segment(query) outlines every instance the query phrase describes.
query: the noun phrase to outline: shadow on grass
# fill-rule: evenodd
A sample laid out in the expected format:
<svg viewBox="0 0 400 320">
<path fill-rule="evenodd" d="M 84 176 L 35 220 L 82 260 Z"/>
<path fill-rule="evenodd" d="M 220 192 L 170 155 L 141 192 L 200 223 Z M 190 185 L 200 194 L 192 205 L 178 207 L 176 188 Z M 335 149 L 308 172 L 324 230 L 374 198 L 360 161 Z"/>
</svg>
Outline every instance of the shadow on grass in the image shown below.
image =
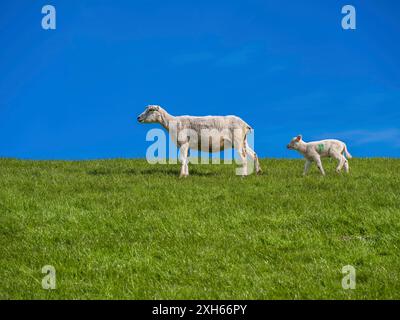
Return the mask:
<svg viewBox="0 0 400 320">
<path fill-rule="evenodd" d="M 180 167 L 153 166 L 155 167 L 143 169 L 138 168 L 134 168 L 123 170 L 98 169 L 87 171 L 87 174 L 95 176 L 111 175 L 115 174 L 134 175 L 149 175 L 170 176 L 174 176 L 178 177 L 180 172 Z M 217 176 L 222 174 L 219 172 L 199 171 L 191 167 L 189 172 L 190 176 Z"/>
<path fill-rule="evenodd" d="M 91 170 L 87 171 L 87 174 L 92 175 L 96 175 L 94 176 L 101 175 L 110 175 L 114 173 L 116 173 L 111 170 L 107 169 L 93 169 L 95 170 Z"/>
<path fill-rule="evenodd" d="M 155 175 L 163 175 L 174 176 L 178 177 L 180 173 L 180 167 L 173 167 L 171 168 L 161 167 L 156 166 L 151 168 L 145 169 L 130 169 L 125 171 L 125 173 L 130 174 Z M 199 171 L 195 169 L 191 168 L 189 170 L 189 176 L 215 176 L 220 174 L 217 172 L 209 172 Z"/>
<path fill-rule="evenodd" d="M 155 167 L 143 169 L 133 169 L 135 168 L 129 169 L 124 171 L 124 174 L 133 175 L 160 175 L 160 176 L 164 175 L 173 176 L 178 176 L 179 174 L 179 169 L 175 168 L 168 168 L 155 166 Z"/>
</svg>

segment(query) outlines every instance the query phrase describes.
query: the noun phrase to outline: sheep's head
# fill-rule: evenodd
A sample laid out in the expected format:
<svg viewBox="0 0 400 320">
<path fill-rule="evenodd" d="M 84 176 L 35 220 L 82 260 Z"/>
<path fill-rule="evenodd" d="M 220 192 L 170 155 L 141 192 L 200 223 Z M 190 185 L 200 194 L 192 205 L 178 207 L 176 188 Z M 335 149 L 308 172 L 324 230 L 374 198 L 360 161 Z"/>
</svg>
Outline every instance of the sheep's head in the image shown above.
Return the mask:
<svg viewBox="0 0 400 320">
<path fill-rule="evenodd" d="M 287 146 L 288 149 L 297 150 L 299 147 L 301 140 L 302 142 L 302 137 L 303 136 L 299 135 L 296 137 L 292 138 L 292 139 L 288 145 Z"/>
<path fill-rule="evenodd" d="M 160 106 L 154 105 L 150 105 L 148 106 L 147 106 L 144 112 L 140 114 L 137 118 L 138 122 L 143 123 L 158 123 L 161 121 L 162 117 L 161 112 L 160 114 L 161 109 Z"/>
</svg>

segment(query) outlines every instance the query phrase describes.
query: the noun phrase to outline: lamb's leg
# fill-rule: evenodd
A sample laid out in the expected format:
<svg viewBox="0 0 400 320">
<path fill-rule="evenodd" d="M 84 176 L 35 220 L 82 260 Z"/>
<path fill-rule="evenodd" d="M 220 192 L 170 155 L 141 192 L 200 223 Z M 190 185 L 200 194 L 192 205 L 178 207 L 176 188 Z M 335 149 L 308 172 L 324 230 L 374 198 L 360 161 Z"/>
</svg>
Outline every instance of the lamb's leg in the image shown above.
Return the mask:
<svg viewBox="0 0 400 320">
<path fill-rule="evenodd" d="M 323 168 L 322 163 L 320 156 L 316 156 L 315 158 L 315 162 L 316 162 L 318 168 L 323 176 L 325 176 L 325 172 Z"/>
<path fill-rule="evenodd" d="M 345 159 L 343 155 L 339 153 L 335 153 L 331 155 L 333 156 L 331 157 L 335 158 L 338 162 L 338 164 L 336 168 L 336 172 L 339 173 L 340 173 L 341 170 L 345 162 Z"/>
<path fill-rule="evenodd" d="M 349 166 L 348 161 L 345 157 L 344 164 L 344 168 L 346 173 L 349 173 Z"/>
<path fill-rule="evenodd" d="M 258 157 L 254 150 L 251 148 L 250 147 L 246 141 L 246 150 L 249 155 L 253 160 L 255 164 L 256 174 L 261 174 L 262 172 L 262 170 L 259 163 Z"/>
<path fill-rule="evenodd" d="M 189 175 L 188 164 L 188 157 L 189 143 L 184 143 L 186 144 L 181 145 L 180 150 L 180 160 L 182 164 L 181 167 L 180 177 L 185 177 Z"/>
<path fill-rule="evenodd" d="M 308 159 L 306 159 L 306 162 L 305 162 L 303 174 L 304 176 L 307 175 L 307 174 L 312 163 L 312 161 Z"/>
</svg>

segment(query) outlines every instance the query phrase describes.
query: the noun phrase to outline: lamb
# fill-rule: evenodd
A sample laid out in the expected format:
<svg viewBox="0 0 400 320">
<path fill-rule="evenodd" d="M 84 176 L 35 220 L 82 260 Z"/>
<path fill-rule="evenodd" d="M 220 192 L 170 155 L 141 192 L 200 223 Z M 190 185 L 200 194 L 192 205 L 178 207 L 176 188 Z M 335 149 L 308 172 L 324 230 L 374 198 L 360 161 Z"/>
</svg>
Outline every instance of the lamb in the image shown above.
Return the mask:
<svg viewBox="0 0 400 320">
<path fill-rule="evenodd" d="M 159 123 L 168 131 L 172 139 L 176 144 L 180 151 L 180 160 L 182 164 L 180 173 L 180 177 L 186 177 L 189 175 L 188 164 L 188 155 L 189 149 L 211 152 L 217 152 L 233 148 L 238 151 L 243 166 L 240 174 L 244 176 L 248 175 L 247 164 L 247 155 L 251 157 L 255 164 L 256 173 L 259 174 L 262 172 L 256 153 L 250 147 L 247 141 L 247 134 L 252 128 L 240 118 L 236 116 L 205 116 L 201 117 L 191 116 L 172 116 L 160 106 L 156 105 L 149 105 L 136 119 L 141 123 Z"/>
<path fill-rule="evenodd" d="M 302 135 L 297 135 L 299 136 L 293 138 L 287 146 L 288 149 L 295 150 L 303 154 L 306 159 L 303 175 L 307 174 L 312 163 L 312 161 L 316 163 L 322 175 L 325 176 L 325 172 L 322 165 L 321 157 L 332 157 L 338 160 L 338 164 L 336 170 L 338 174 L 344 166 L 344 168 L 347 174 L 349 172 L 349 168 L 348 159 L 352 158 L 351 154 L 348 152 L 347 147 L 345 143 L 341 141 L 332 139 L 326 140 L 317 141 L 309 142 L 308 143 L 302 140 Z M 344 153 L 346 157 L 343 155 Z"/>
</svg>

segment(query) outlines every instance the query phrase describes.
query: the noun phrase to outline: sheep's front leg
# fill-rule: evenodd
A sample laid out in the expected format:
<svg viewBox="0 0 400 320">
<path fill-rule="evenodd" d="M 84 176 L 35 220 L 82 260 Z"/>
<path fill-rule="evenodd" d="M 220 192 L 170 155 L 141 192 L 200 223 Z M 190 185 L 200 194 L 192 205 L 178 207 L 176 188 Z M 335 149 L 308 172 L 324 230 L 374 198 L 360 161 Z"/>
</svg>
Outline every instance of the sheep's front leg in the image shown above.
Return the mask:
<svg viewBox="0 0 400 320">
<path fill-rule="evenodd" d="M 306 162 L 305 162 L 303 174 L 304 176 L 307 175 L 308 172 L 312 163 L 312 161 L 308 159 L 306 159 Z"/>
<path fill-rule="evenodd" d="M 323 176 L 325 176 L 325 172 L 323 168 L 321 159 L 318 155 L 315 159 L 315 161 L 317 165 L 318 168 Z"/>
<path fill-rule="evenodd" d="M 182 164 L 181 167 L 180 177 L 185 177 L 189 175 L 188 164 L 189 160 L 188 159 L 189 143 L 184 143 L 186 144 L 181 145 L 180 150 L 180 160 Z"/>
</svg>

